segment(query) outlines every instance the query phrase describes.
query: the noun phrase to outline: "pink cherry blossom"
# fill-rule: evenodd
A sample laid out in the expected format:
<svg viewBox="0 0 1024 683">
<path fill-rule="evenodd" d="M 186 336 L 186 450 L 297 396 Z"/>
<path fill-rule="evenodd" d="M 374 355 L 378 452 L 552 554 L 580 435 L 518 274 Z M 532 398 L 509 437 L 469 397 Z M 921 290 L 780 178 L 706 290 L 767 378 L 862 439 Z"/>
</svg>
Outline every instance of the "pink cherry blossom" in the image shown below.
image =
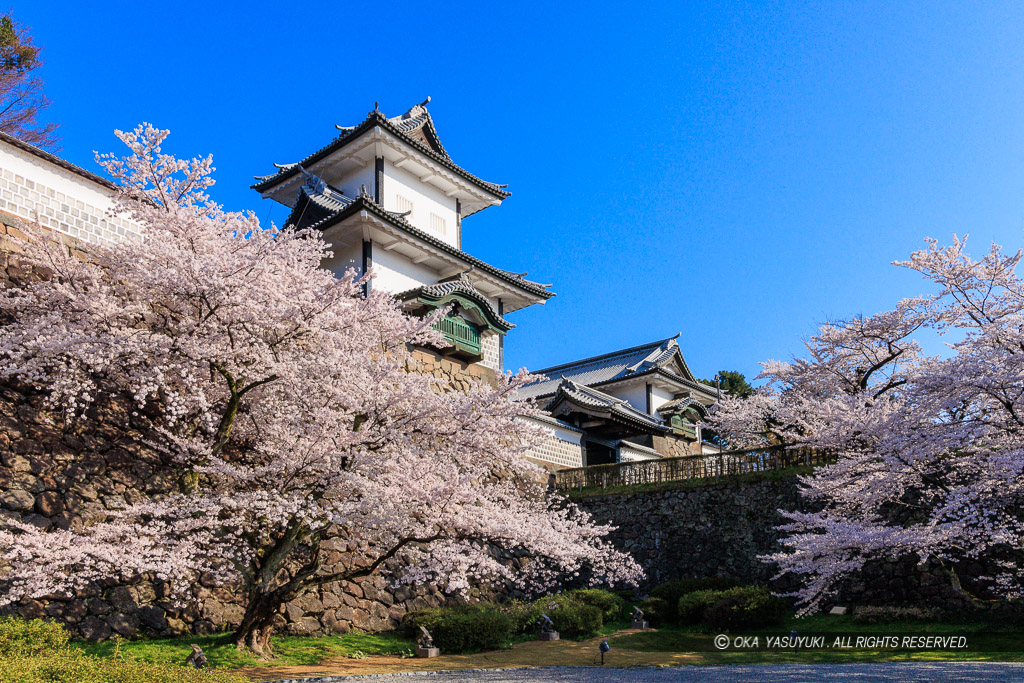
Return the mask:
<svg viewBox="0 0 1024 683">
<path fill-rule="evenodd" d="M 274 616 L 280 605 L 321 584 L 386 572 L 407 583 L 436 583 L 455 593 L 485 581 L 509 581 L 531 591 L 551 589 L 567 578 L 586 576 L 593 584 L 635 583 L 643 574 L 630 557 L 613 549 L 604 537 L 608 530 L 562 499 L 546 500 L 542 473 L 521 456 L 538 434 L 516 417 L 534 409 L 511 399 L 528 374 L 496 375 L 494 385 L 475 380 L 465 392 L 416 371 L 412 347 L 439 342 L 432 318 L 409 317 L 385 292 L 361 296 L 362 282 L 351 272 L 338 277 L 319 266 L 329 252 L 320 233 L 262 228 L 253 214 L 226 212 L 204 194 L 213 183 L 211 159 L 178 160 L 160 150 L 167 133 L 146 125 L 118 135 L 133 152 L 125 159 L 97 156 L 108 172 L 125 188 L 118 210 L 143 227 L 143 240 L 95 250 L 95 260 L 81 261 L 39 238 L 26 245 L 26 260 L 53 273 L 52 277 L 3 292 L 0 309 L 15 322 L 0 328 L 0 375 L 45 387 L 51 407 L 73 421 L 94 401 L 131 400 L 140 416 L 154 414 L 150 442 L 181 473 L 182 491 L 132 506 L 79 532 L 42 530 L 13 521 L 0 528 L 0 552 L 5 558 L 3 603 L 76 589 L 99 578 L 149 574 L 175 585 L 182 596 L 196 571 L 206 571 L 224 582 L 242 580 L 246 613 L 236 635 L 240 645 L 266 655 Z M 493 551 L 496 547 L 525 558 L 514 568 Z"/>
<path fill-rule="evenodd" d="M 954 236 L 952 246 L 940 247 L 934 239 L 899 265 L 920 272 L 933 288 L 933 294 L 899 302 L 893 311 L 826 324 L 807 343 L 807 359 L 765 363 L 761 377 L 769 383 L 750 400 L 727 399 L 714 411 L 708 422 L 736 447 L 807 446 L 828 449 L 838 454 L 838 461 L 802 478 L 802 491 L 811 512 L 787 512 L 783 550 L 764 559 L 804 579 L 796 594 L 808 612 L 815 609 L 845 580 L 873 559 L 916 558 L 920 563 L 943 568 L 965 596 L 1010 599 L 1021 597 L 1024 477 L 1024 284 L 1014 272 L 1022 252 L 1007 256 L 997 245 L 978 261 L 965 254 L 966 242 Z M 946 357 L 925 357 L 913 336 L 924 328 L 951 335 Z M 962 565 L 980 560 L 988 575 L 961 582 Z"/>
</svg>

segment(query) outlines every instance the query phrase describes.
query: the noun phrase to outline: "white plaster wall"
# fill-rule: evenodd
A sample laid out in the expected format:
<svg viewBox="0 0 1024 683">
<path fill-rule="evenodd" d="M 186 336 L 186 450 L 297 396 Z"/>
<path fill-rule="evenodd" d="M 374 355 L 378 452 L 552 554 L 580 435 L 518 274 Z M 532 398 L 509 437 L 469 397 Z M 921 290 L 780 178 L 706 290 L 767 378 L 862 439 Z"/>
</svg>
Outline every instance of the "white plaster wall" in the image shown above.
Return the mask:
<svg viewBox="0 0 1024 683">
<path fill-rule="evenodd" d="M 330 248 L 334 253 L 333 258 L 322 261 L 322 266 L 331 271 L 337 276 L 342 276 L 347 269 L 353 268 L 361 274 L 362 270 L 362 244 L 358 243 L 348 247 L 339 247 L 331 246 Z"/>
<path fill-rule="evenodd" d="M 652 412 L 655 414 L 659 407 L 672 400 L 674 397 L 673 393 L 666 389 L 655 386 L 652 389 Z"/>
<path fill-rule="evenodd" d="M 420 264 L 414 264 L 406 257 L 394 251 L 386 251 L 378 247 L 373 250 L 373 266 L 376 276 L 373 282 L 373 288 L 396 294 L 426 284 L 434 284 L 439 280 L 438 272 Z"/>
<path fill-rule="evenodd" d="M 459 247 L 457 226 L 456 201 L 454 197 L 449 197 L 433 186 L 423 182 L 415 175 L 403 169 L 396 168 L 390 161 L 385 161 L 383 191 L 384 208 L 391 211 L 399 211 L 397 196 L 401 195 L 413 203 L 413 214 L 406 218 L 413 226 L 438 238 L 455 247 Z M 439 234 L 431 229 L 430 218 L 431 211 L 446 220 L 446 231 L 444 235 Z"/>
<path fill-rule="evenodd" d="M 346 195 L 354 199 L 359 195 L 361 186 L 365 184 L 368 192 L 372 195 L 374 194 L 375 171 L 372 159 L 369 164 L 359 168 L 348 171 L 340 176 L 329 181 L 329 184 L 340 190 Z"/>
<path fill-rule="evenodd" d="M 646 382 L 638 380 L 639 381 L 616 385 L 613 387 L 594 387 L 598 390 L 608 394 L 625 400 L 635 409 L 641 412 L 647 412 L 646 397 Z"/>
<path fill-rule="evenodd" d="M 105 213 L 113 206 L 112 191 L 104 186 L 6 143 L 0 143 L 0 209 L 32 222 L 38 221 L 43 227 L 59 231 L 90 243 L 112 244 L 126 239 L 137 238 L 141 233 L 140 229 L 124 217 L 110 217 Z"/>
</svg>

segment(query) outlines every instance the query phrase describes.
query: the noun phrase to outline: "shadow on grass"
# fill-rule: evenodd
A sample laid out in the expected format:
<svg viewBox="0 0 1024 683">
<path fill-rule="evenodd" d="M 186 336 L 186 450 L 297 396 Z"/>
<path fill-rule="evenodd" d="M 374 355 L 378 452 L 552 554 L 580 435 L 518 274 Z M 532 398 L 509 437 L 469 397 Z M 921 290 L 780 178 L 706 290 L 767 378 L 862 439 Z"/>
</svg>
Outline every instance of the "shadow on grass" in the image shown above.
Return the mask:
<svg viewBox="0 0 1024 683">
<path fill-rule="evenodd" d="M 373 634 L 354 632 L 348 634 L 325 636 L 278 636 L 271 639 L 276 658 L 271 662 L 262 661 L 237 649 L 230 633 L 128 641 L 106 641 L 99 643 L 76 641 L 71 645 L 90 654 L 109 657 L 117 647 L 120 652 L 146 662 L 182 664 L 191 651 L 190 644 L 195 643 L 204 649 L 211 667 L 219 669 L 230 669 L 276 665 L 314 665 L 329 658 L 342 657 L 358 658 L 371 655 L 395 655 L 411 651 L 415 643 L 396 632 Z"/>
</svg>

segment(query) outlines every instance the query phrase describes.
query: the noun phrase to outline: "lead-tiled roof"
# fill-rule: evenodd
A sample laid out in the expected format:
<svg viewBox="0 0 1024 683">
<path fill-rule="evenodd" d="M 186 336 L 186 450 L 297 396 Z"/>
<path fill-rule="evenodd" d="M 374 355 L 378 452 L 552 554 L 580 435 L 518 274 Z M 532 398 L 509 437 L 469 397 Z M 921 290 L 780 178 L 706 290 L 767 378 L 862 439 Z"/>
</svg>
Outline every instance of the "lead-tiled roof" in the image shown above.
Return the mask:
<svg viewBox="0 0 1024 683">
<path fill-rule="evenodd" d="M 424 102 L 415 106 L 400 116 L 388 118 L 378 108 L 370 112 L 365 120 L 356 126 L 348 127 L 337 126 L 340 132 L 329 144 L 314 152 L 298 163 L 278 165 L 279 170 L 272 174 L 254 177 L 257 182 L 250 187 L 262 193 L 268 190 L 279 182 L 295 174 L 300 166 L 307 168 L 353 141 L 375 125 L 379 125 L 427 157 L 501 200 L 511 195 L 502 186 L 482 180 L 454 163 L 441 143 Z"/>
<path fill-rule="evenodd" d="M 553 398 L 547 404 L 544 409 L 549 412 L 557 412 L 558 405 L 564 402 L 568 402 L 577 406 L 607 415 L 620 421 L 644 426 L 655 431 L 667 431 L 668 427 L 659 418 L 653 417 L 632 407 L 626 400 L 614 397 L 592 388 L 567 379 L 563 379 L 558 382 Z"/>
<path fill-rule="evenodd" d="M 602 355 L 534 371 L 534 374 L 544 375 L 548 378 L 519 389 L 518 396 L 522 398 L 539 398 L 553 395 L 557 390 L 560 379 L 565 378 L 589 387 L 626 379 L 658 371 L 684 384 L 690 385 L 697 384 L 690 377 L 679 374 L 672 369 L 674 359 L 678 358 L 686 375 L 692 375 L 683 360 L 676 340 L 678 336 Z"/>
</svg>

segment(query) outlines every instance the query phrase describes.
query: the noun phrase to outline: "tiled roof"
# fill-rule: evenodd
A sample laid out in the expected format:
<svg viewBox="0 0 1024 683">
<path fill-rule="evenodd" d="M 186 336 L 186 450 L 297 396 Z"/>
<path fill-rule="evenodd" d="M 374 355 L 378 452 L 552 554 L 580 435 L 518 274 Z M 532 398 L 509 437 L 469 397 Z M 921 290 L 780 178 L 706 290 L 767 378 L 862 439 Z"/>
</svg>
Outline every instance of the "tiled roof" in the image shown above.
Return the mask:
<svg viewBox="0 0 1024 683">
<path fill-rule="evenodd" d="M 348 207 L 354 200 L 335 189 L 326 185 L 321 179 L 308 173 L 309 177 L 300 189 L 300 194 L 291 212 L 283 224 L 301 229 L 316 224 L 342 210 Z"/>
<path fill-rule="evenodd" d="M 561 378 L 567 378 L 585 386 L 594 386 L 645 375 L 657 371 L 681 383 L 712 395 L 710 388 L 704 388 L 694 380 L 679 350 L 677 336 L 671 338 L 569 363 L 534 371 L 534 374 L 543 375 L 549 378 L 519 389 L 518 396 L 524 398 L 536 398 L 553 395 Z M 681 375 L 670 369 L 673 359 L 678 357 L 687 376 Z"/>
<path fill-rule="evenodd" d="M 110 181 L 49 152 L 17 138 L 4 132 L 0 131 L 0 140 L 78 175 L 112 190 L 118 189 L 117 185 Z"/>
<path fill-rule="evenodd" d="M 527 280 L 522 275 L 497 268 L 413 226 L 400 214 L 386 210 L 374 202 L 373 198 L 366 194 L 361 195 L 343 208 L 308 226 L 315 229 L 324 230 L 362 210 L 366 210 L 408 234 L 427 243 L 436 248 L 460 259 L 479 270 L 492 275 L 536 296 L 546 299 L 553 297 L 554 293 L 547 290 L 549 286 Z"/>
<path fill-rule="evenodd" d="M 533 420 L 547 424 L 551 426 L 579 433 L 584 433 L 584 430 L 569 423 L 542 413 L 532 414 L 526 419 Z"/>
<path fill-rule="evenodd" d="M 486 296 L 479 291 L 465 274 L 461 274 L 456 278 L 429 285 L 420 286 L 397 294 L 397 298 L 403 301 L 407 301 L 418 297 L 425 296 L 438 300 L 453 294 L 459 294 L 467 297 L 485 309 L 485 313 L 489 315 L 506 331 L 511 329 L 515 326 L 503 318 L 494 308 Z"/>
<path fill-rule="evenodd" d="M 664 413 L 672 411 L 681 411 L 691 406 L 695 407 L 703 414 L 707 414 L 707 407 L 692 397 L 682 397 L 666 402 L 657 408 L 657 413 Z"/>
<path fill-rule="evenodd" d="M 499 185 L 485 181 L 466 171 L 453 162 L 438 139 L 425 102 L 414 107 L 401 116 L 388 118 L 378 108 L 371 111 L 363 122 L 353 127 L 338 127 L 340 134 L 327 145 L 308 156 L 297 164 L 280 165 L 278 173 L 254 177 L 258 181 L 250 188 L 263 192 L 298 172 L 297 167 L 309 167 L 358 138 L 361 134 L 379 125 L 422 154 L 497 198 L 504 199 L 511 195 Z M 414 132 L 421 131 L 437 145 L 438 151 L 413 137 Z"/>
<path fill-rule="evenodd" d="M 662 458 L 665 456 L 652 448 L 624 440 L 620 440 L 615 443 L 616 448 L 627 447 L 632 450 L 652 456 L 656 458 Z"/>
<path fill-rule="evenodd" d="M 651 430 L 662 432 L 669 431 L 668 427 L 660 420 L 635 409 L 625 400 L 614 397 L 587 386 L 580 384 L 569 379 L 562 379 L 559 383 L 555 394 L 545 407 L 546 411 L 554 413 L 560 404 L 567 402 L 588 410 L 628 424 L 639 425 Z"/>
</svg>

